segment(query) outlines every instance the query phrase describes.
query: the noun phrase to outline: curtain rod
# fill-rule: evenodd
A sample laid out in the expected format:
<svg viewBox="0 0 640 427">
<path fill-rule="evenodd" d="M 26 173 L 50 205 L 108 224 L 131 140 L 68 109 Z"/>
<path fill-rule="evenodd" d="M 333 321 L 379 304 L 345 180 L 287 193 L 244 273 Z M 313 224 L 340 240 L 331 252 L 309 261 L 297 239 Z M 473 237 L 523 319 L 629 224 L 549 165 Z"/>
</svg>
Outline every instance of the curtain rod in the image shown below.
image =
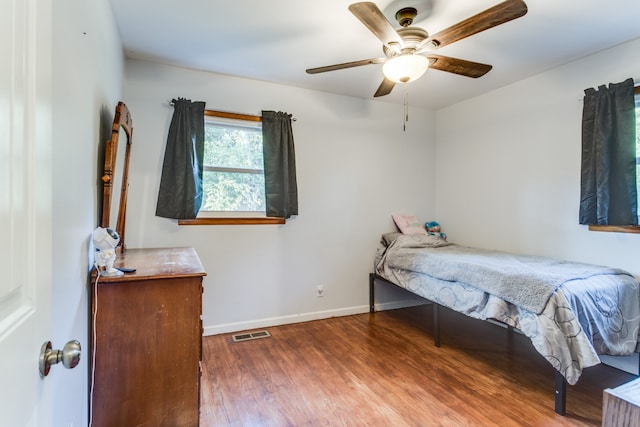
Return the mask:
<svg viewBox="0 0 640 427">
<path fill-rule="evenodd" d="M 259 122 L 262 121 L 262 117 L 258 115 L 251 115 L 240 113 L 229 112 L 217 110 L 205 109 L 205 116 L 210 116 L 227 118 Z M 174 105 L 174 101 L 169 101 L 169 105 L 172 106 Z M 297 118 L 293 117 L 290 119 L 295 122 Z"/>
</svg>

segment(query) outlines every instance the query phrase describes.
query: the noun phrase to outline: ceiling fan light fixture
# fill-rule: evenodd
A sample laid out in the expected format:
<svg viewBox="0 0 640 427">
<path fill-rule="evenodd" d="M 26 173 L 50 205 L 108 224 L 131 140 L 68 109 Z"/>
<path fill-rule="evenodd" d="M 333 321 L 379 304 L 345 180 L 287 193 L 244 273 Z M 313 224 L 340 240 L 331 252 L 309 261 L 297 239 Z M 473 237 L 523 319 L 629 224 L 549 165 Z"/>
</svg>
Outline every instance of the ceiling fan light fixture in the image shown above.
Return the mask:
<svg viewBox="0 0 640 427">
<path fill-rule="evenodd" d="M 412 54 L 407 54 L 405 55 L 397 56 L 390 59 L 383 65 L 383 73 L 387 79 L 397 83 L 404 83 L 414 81 L 423 75 L 429 67 L 429 61 L 425 56 Z"/>
</svg>

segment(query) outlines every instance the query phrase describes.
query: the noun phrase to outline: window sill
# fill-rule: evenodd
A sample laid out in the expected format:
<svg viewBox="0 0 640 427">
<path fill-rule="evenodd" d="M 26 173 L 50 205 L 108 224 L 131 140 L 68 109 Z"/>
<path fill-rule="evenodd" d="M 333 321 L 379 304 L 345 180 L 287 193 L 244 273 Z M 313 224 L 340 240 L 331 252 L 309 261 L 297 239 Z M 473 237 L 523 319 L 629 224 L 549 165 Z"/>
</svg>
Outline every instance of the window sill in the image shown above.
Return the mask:
<svg viewBox="0 0 640 427">
<path fill-rule="evenodd" d="M 219 217 L 208 217 L 209 218 L 184 219 L 178 220 L 178 225 L 257 225 L 280 224 L 285 224 L 286 222 L 285 218 L 271 217 L 225 217 L 227 218 Z"/>
<path fill-rule="evenodd" d="M 640 233 L 640 226 L 628 225 L 630 226 L 616 225 L 589 225 L 588 228 L 591 231 L 613 232 L 628 233 Z"/>
</svg>

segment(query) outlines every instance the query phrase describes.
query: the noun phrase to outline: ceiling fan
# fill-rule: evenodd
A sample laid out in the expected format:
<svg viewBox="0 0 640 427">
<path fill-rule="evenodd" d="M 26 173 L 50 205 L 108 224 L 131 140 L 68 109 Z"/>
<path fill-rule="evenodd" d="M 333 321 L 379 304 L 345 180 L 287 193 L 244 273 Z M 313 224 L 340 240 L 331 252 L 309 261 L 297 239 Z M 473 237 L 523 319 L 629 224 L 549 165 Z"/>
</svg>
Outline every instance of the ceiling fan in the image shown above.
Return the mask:
<svg viewBox="0 0 640 427">
<path fill-rule="evenodd" d="M 348 9 L 383 43 L 383 50 L 385 57 L 368 59 L 320 67 L 307 69 L 307 73 L 314 74 L 372 64 L 383 64 L 384 78 L 373 97 L 388 95 L 397 83 L 403 83 L 415 80 L 431 68 L 477 79 L 490 71 L 493 66 L 471 61 L 438 55 L 431 53 L 439 48 L 520 17 L 527 13 L 527 7 L 523 0 L 507 0 L 431 36 L 423 28 L 411 26 L 418 12 L 415 7 L 406 7 L 398 10 L 395 17 L 401 27 L 397 31 L 373 2 L 362 2 L 351 4 Z"/>
</svg>

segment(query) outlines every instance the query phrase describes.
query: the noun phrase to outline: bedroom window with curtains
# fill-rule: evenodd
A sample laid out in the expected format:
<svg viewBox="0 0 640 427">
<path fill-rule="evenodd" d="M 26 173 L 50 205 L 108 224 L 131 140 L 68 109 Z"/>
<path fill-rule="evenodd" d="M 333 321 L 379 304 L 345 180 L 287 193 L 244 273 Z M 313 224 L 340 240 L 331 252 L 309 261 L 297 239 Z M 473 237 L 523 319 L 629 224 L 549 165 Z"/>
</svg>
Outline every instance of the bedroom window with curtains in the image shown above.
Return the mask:
<svg viewBox="0 0 640 427">
<path fill-rule="evenodd" d="M 585 89 L 582 114 L 582 155 L 579 224 L 589 225 L 589 230 L 635 233 L 640 233 L 639 209 L 640 179 L 640 125 L 640 88 L 634 85 L 633 79 L 629 78 L 622 82 Z"/>
<path fill-rule="evenodd" d="M 599 231 L 640 233 L 640 144 L 640 86 L 635 86 L 630 78 L 622 82 L 599 86 L 597 90 L 590 88 L 585 90 L 583 114 L 583 140 L 580 213 L 580 224 L 588 225 L 590 230 Z M 631 94 L 634 100 L 628 99 Z"/>
<path fill-rule="evenodd" d="M 204 109 L 204 144 L 202 182 L 202 204 L 196 218 L 179 220 L 179 225 L 285 224 L 287 219 L 297 214 L 297 193 L 295 173 L 295 158 L 291 128 L 291 115 L 281 112 L 263 111 L 261 116 L 249 115 Z"/>
<path fill-rule="evenodd" d="M 188 100 L 180 99 L 173 105 L 177 106 L 170 128 L 156 216 L 178 219 L 178 225 L 281 224 L 286 224 L 287 220 L 298 215 L 298 198 L 293 135 L 291 114 L 279 111 L 263 110 L 261 116 L 248 115 L 205 109 L 202 102 L 192 103 Z M 189 121 L 183 123 L 176 119 L 181 110 L 192 105 L 197 105 L 201 109 L 192 111 Z M 175 138 L 174 119 L 187 131 Z M 183 193 L 188 204 L 186 213 L 182 215 Z M 169 186 L 169 191 L 162 191 L 164 182 L 182 184 Z M 174 158 L 182 159 L 181 168 L 174 168 Z M 196 147 L 195 151 L 186 150 L 188 155 L 180 157 L 185 147 Z M 185 190 L 191 183 L 196 192 L 192 195 Z M 169 147 L 169 141 L 178 141 Z"/>
</svg>

